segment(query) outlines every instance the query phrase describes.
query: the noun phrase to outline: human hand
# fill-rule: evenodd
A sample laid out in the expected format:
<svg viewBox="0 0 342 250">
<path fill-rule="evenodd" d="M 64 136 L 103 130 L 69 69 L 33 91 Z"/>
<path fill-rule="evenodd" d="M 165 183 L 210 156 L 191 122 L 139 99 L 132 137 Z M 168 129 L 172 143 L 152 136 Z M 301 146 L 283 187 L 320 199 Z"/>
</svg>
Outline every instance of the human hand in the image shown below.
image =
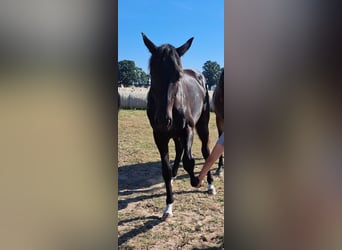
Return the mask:
<svg viewBox="0 0 342 250">
<path fill-rule="evenodd" d="M 202 186 L 203 182 L 202 180 L 200 183 L 199 181 L 199 183 L 196 187 L 196 188 L 200 188 Z"/>
</svg>

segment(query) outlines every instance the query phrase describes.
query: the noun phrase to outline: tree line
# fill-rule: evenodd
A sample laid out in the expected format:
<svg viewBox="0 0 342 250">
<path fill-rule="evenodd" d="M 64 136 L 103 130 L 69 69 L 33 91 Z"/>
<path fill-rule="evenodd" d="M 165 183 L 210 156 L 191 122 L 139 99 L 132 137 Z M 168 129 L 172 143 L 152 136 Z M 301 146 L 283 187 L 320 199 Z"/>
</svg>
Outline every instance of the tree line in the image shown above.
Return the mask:
<svg viewBox="0 0 342 250">
<path fill-rule="evenodd" d="M 126 87 L 133 86 L 144 86 L 146 87 L 150 85 L 150 75 L 140 68 L 136 66 L 134 60 L 123 60 L 118 62 L 118 86 L 122 86 Z M 202 68 L 202 72 L 206 79 L 206 82 L 209 89 L 212 89 L 213 86 L 215 86 L 219 79 L 222 69 L 220 65 L 217 62 L 208 60 L 204 64 Z"/>
</svg>

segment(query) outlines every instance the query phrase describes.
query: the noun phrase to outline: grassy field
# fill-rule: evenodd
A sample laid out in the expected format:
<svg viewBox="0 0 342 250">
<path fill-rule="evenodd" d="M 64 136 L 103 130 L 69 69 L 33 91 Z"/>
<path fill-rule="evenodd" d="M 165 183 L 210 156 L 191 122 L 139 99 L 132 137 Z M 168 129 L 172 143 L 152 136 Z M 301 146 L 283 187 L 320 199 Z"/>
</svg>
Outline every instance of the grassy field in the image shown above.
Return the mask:
<svg viewBox="0 0 342 250">
<path fill-rule="evenodd" d="M 207 194 L 207 184 L 200 189 L 192 188 L 187 174 L 180 165 L 177 179 L 173 185 L 174 196 L 175 200 L 173 207 L 173 217 L 166 221 L 160 220 L 165 203 L 166 195 L 162 177 L 160 160 L 158 151 L 153 141 L 152 132 L 145 111 L 137 110 L 120 110 L 119 115 L 119 140 L 118 144 L 119 152 L 119 190 L 118 233 L 119 249 L 223 249 L 224 205 L 223 193 L 224 189 L 223 177 L 214 176 L 214 184 L 217 190 L 217 195 L 211 196 Z M 201 142 L 196 134 L 193 147 L 193 153 L 196 163 L 195 173 L 199 172 L 204 161 L 200 152 Z M 210 125 L 211 149 L 217 138 L 217 132 L 215 124 L 215 114 L 211 113 Z M 171 140 L 170 145 L 170 159 L 173 160 L 175 155 L 174 146 Z M 212 168 L 215 172 L 217 164 Z"/>
</svg>

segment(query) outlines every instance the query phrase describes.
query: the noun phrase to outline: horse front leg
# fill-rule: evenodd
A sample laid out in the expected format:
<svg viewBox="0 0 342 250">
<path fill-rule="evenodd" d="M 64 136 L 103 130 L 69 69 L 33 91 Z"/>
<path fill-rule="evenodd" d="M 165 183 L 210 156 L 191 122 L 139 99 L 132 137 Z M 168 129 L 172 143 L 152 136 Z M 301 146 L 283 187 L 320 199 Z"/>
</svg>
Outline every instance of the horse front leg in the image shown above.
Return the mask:
<svg viewBox="0 0 342 250">
<path fill-rule="evenodd" d="M 154 139 L 159 151 L 161 160 L 162 168 L 162 173 L 165 185 L 166 191 L 166 206 L 163 211 L 163 214 L 162 219 L 165 220 L 170 216 L 172 216 L 173 212 L 172 211 L 172 205 L 174 200 L 172 190 L 171 180 L 172 174 L 172 169 L 170 165 L 169 159 L 168 144 L 169 140 L 166 136 L 159 133 L 154 132 L 153 135 L 154 135 Z"/>
<path fill-rule="evenodd" d="M 184 148 L 182 142 L 180 138 L 174 138 L 173 141 L 174 139 L 176 153 L 174 162 L 172 170 L 172 178 L 171 182 L 175 180 L 177 176 L 179 166 L 180 162 L 183 152 Z"/>
<path fill-rule="evenodd" d="M 194 171 L 195 161 L 193 158 L 191 148 L 192 150 L 193 138 L 194 133 L 192 128 L 189 126 L 188 126 L 185 128 L 185 135 L 183 138 L 184 153 L 182 161 L 183 161 L 183 168 L 186 170 L 190 177 L 190 181 L 192 186 L 196 186 L 198 181 L 194 174 Z"/>
</svg>

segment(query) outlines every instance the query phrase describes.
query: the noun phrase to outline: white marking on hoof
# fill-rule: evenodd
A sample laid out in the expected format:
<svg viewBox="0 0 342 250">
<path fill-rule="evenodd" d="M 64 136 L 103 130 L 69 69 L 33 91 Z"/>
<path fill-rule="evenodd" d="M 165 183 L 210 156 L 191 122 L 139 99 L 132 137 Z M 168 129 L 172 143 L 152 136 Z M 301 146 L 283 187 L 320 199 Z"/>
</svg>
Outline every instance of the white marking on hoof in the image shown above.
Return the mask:
<svg viewBox="0 0 342 250">
<path fill-rule="evenodd" d="M 208 187 L 208 194 L 212 195 L 216 195 L 216 190 L 213 184 L 209 184 Z"/>
<path fill-rule="evenodd" d="M 172 216 L 173 215 L 172 210 L 172 204 L 169 204 L 164 208 L 163 213 L 162 220 L 166 220 L 167 218 Z"/>
<path fill-rule="evenodd" d="M 220 177 L 223 175 L 223 169 L 218 170 L 220 169 L 218 169 L 215 174 Z"/>
<path fill-rule="evenodd" d="M 176 177 L 172 177 L 171 180 L 171 185 L 173 185 L 173 183 L 176 179 Z"/>
<path fill-rule="evenodd" d="M 165 215 L 164 213 L 161 219 L 163 221 L 167 221 L 171 216 L 172 218 L 172 214 L 170 214 L 166 213 Z"/>
</svg>

